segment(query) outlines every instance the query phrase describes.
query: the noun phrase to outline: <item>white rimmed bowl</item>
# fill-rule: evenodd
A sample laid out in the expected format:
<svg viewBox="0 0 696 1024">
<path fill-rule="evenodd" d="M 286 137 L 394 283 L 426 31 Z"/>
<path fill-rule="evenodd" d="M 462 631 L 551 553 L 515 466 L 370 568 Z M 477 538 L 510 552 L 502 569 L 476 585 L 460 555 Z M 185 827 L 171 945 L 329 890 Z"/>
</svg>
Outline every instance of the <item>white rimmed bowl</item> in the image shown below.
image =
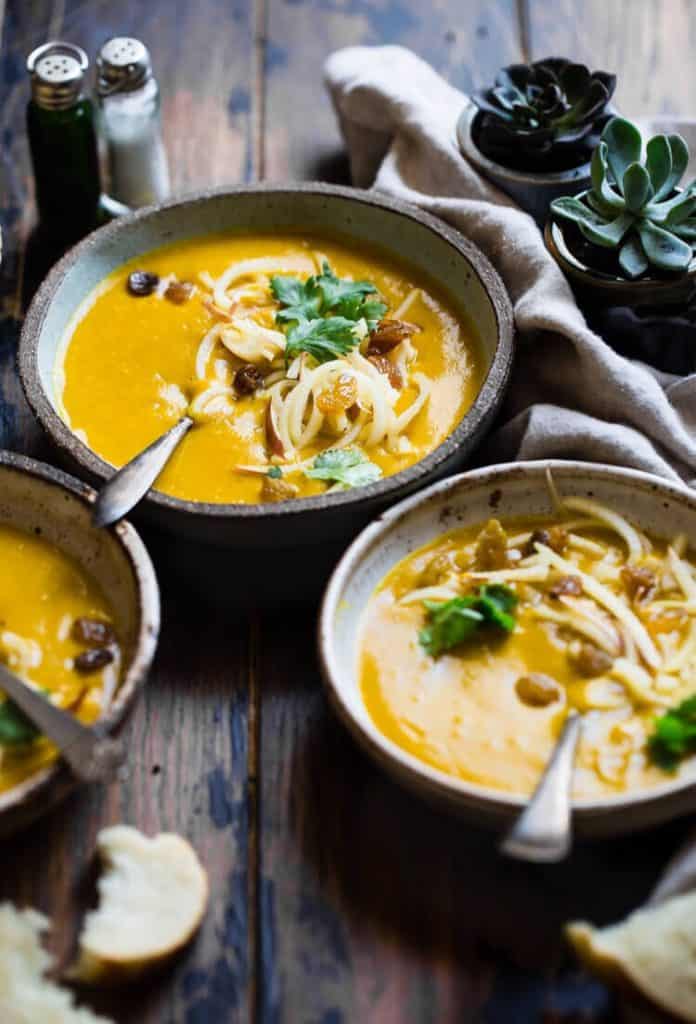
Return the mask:
<svg viewBox="0 0 696 1024">
<path fill-rule="evenodd" d="M 75 560 L 99 584 L 110 602 L 123 652 L 123 666 L 120 683 L 110 704 L 100 721 L 108 732 L 117 732 L 135 702 L 143 686 L 156 649 L 160 619 L 159 590 L 154 570 L 146 549 L 133 527 L 125 521 L 107 530 L 96 529 L 91 522 L 91 508 L 96 493 L 88 486 L 49 466 L 12 453 L 0 451 L 0 524 L 12 526 L 28 533 L 37 533 Z M 77 783 L 64 762 L 59 760 L 34 773 L 11 789 L 0 794 L 0 837 L 15 831 L 34 820 L 64 797 Z"/>
<path fill-rule="evenodd" d="M 485 376 L 476 399 L 448 437 L 414 465 L 363 487 L 284 502 L 260 504 L 229 504 L 182 500 L 152 489 L 138 512 L 153 525 L 195 542 L 257 553 L 279 549 L 293 553 L 304 547 L 305 572 L 317 560 L 312 549 L 333 542 L 343 545 L 375 514 L 419 487 L 458 469 L 487 432 L 500 405 L 508 379 L 513 350 L 513 321 L 511 304 L 501 280 L 482 252 L 454 229 L 416 207 L 373 192 L 316 183 L 259 185 L 211 190 L 144 209 L 118 219 L 89 235 L 55 266 L 38 291 L 25 318 L 18 356 L 21 381 L 31 408 L 66 463 L 98 486 L 113 474 L 113 468 L 89 448 L 60 417 L 53 372 L 60 343 L 76 309 L 105 276 L 131 258 L 168 243 L 224 232 L 237 236 L 257 232 L 305 231 L 334 236 L 354 245 L 374 244 L 388 256 L 406 261 L 413 271 L 436 281 L 457 306 L 465 310 L 478 334 Z"/>
<path fill-rule="evenodd" d="M 357 664 L 363 610 L 377 585 L 400 560 L 446 531 L 486 521 L 493 514 L 501 518 L 552 513 L 545 473 L 550 469 L 560 494 L 585 495 L 607 503 L 655 536 L 669 538 L 682 531 L 696 550 L 696 496 L 685 488 L 638 471 L 580 462 L 548 460 L 509 464 L 462 474 L 433 486 L 387 511 L 360 534 L 338 563 L 325 593 L 319 623 L 320 660 L 329 700 L 350 731 L 371 756 L 395 778 L 424 797 L 443 803 L 479 824 L 505 829 L 526 803 L 526 798 L 464 781 L 432 767 L 401 749 L 378 729 L 368 713 L 360 691 Z M 573 801 L 573 819 L 578 835 L 604 837 L 644 828 L 696 809 L 696 765 L 687 767 L 677 779 L 666 778 L 663 785 L 610 798 Z"/>
</svg>

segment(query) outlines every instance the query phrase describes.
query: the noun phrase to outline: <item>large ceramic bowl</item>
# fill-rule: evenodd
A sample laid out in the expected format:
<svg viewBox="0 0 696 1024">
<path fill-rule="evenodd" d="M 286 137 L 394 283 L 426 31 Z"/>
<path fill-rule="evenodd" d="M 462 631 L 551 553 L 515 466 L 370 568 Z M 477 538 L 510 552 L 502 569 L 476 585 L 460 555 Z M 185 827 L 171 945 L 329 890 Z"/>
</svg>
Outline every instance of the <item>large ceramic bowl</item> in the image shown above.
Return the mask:
<svg viewBox="0 0 696 1024">
<path fill-rule="evenodd" d="M 378 511 L 421 486 L 462 466 L 463 460 L 485 433 L 501 400 L 510 367 L 513 330 L 511 306 L 498 276 L 478 248 L 446 225 L 413 207 L 368 192 L 317 184 L 258 186 L 214 191 L 137 212 L 101 228 L 70 252 L 51 272 L 34 299 L 23 328 L 19 357 L 21 378 L 30 406 L 66 460 L 93 482 L 105 481 L 114 469 L 91 451 L 66 425 L 56 411 L 53 373 L 56 351 L 67 324 L 78 305 L 105 276 L 122 263 L 146 251 L 176 240 L 211 234 L 299 230 L 333 234 L 349 242 L 374 244 L 437 281 L 468 314 L 479 334 L 486 367 L 485 381 L 475 402 L 451 436 L 419 463 L 397 474 L 352 492 L 332 493 L 285 503 L 260 505 L 214 504 L 181 500 L 153 490 L 144 503 L 143 516 L 178 535 L 209 544 L 251 549 L 287 548 L 347 539 Z"/>
<path fill-rule="evenodd" d="M 108 732 L 116 731 L 133 705 L 144 682 L 156 648 L 160 616 L 158 585 L 150 559 L 134 528 L 125 521 L 105 531 L 91 526 L 91 506 L 95 493 L 84 484 L 51 467 L 17 455 L 0 451 L 0 522 L 30 533 L 40 530 L 42 536 L 70 556 L 99 583 L 111 602 L 118 634 L 123 640 L 124 661 L 121 682 L 101 722 Z M 43 768 L 0 796 L 0 836 L 6 835 L 33 820 L 65 796 L 76 783 L 65 763 L 59 761 L 49 767 Z"/>
<path fill-rule="evenodd" d="M 376 728 L 363 702 L 357 676 L 357 657 L 363 609 L 374 589 L 398 561 L 447 530 L 488 520 L 493 511 L 499 517 L 552 513 L 545 476 L 549 467 L 560 494 L 587 495 L 609 504 L 655 535 L 667 538 L 684 531 L 692 548 L 696 548 L 696 499 L 690 491 L 641 472 L 579 462 L 545 461 L 513 464 L 467 473 L 437 484 L 391 509 L 361 533 L 338 564 L 325 594 L 319 629 L 322 669 L 330 701 L 357 740 L 388 772 L 423 796 L 443 802 L 478 823 L 499 828 L 507 827 L 525 804 L 525 798 L 463 781 L 425 764 L 390 741 Z M 575 828 L 580 835 L 605 836 L 639 829 L 696 809 L 696 766 L 689 775 L 652 788 L 601 800 L 576 800 L 573 807 Z"/>
</svg>

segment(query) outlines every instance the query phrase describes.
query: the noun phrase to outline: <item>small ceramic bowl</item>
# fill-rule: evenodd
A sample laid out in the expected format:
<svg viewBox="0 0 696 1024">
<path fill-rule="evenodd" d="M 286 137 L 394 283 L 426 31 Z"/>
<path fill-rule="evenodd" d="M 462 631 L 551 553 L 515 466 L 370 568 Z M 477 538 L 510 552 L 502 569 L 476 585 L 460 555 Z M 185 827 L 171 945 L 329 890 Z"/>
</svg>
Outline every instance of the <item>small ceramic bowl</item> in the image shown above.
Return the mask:
<svg viewBox="0 0 696 1024">
<path fill-rule="evenodd" d="M 121 682 L 101 722 L 108 732 L 116 732 L 142 689 L 156 648 L 160 618 L 159 590 L 150 558 L 136 531 L 125 521 L 105 531 L 91 525 L 91 505 L 96 494 L 88 486 L 49 466 L 15 454 L 0 451 L 0 522 L 30 533 L 40 530 L 43 537 L 70 556 L 101 585 L 113 608 L 118 635 L 123 639 L 124 660 Z M 10 790 L 0 794 L 0 836 L 7 835 L 34 820 L 66 795 L 77 784 L 64 762 L 59 761 L 38 771 Z"/>
<path fill-rule="evenodd" d="M 690 301 L 696 292 L 696 259 L 692 261 L 687 271 L 680 275 L 646 276 L 632 281 L 613 273 L 596 270 L 583 261 L 573 242 L 574 235 L 590 249 L 596 249 L 601 257 L 609 251 L 586 242 L 576 227 L 553 217 L 547 220 L 544 230 L 544 238 L 547 248 L 569 280 L 579 299 L 593 306 L 657 307 L 682 306 Z"/>
<path fill-rule="evenodd" d="M 544 475 L 549 468 L 560 494 L 586 495 L 608 503 L 656 536 L 671 537 L 683 531 L 696 549 L 696 498 L 684 488 L 637 471 L 587 463 L 544 460 L 539 462 L 509 464 L 464 474 L 439 483 L 389 510 L 360 534 L 338 563 L 325 594 L 319 624 L 320 659 L 329 699 L 348 729 L 373 758 L 399 781 L 424 796 L 465 814 L 472 822 L 501 829 L 508 826 L 527 801 L 522 797 L 466 782 L 435 769 L 404 751 L 379 731 L 366 710 L 356 672 L 363 611 L 373 591 L 397 562 L 447 530 L 486 521 L 493 514 L 500 517 L 549 514 L 552 510 Z M 573 809 L 575 831 L 584 836 L 608 836 L 643 828 L 696 809 L 696 768 L 657 787 L 601 800 L 576 800 Z"/>
<path fill-rule="evenodd" d="M 516 201 L 520 207 L 531 215 L 540 227 L 545 223 L 552 200 L 565 195 L 572 195 L 589 186 L 591 179 L 590 162 L 568 170 L 547 172 L 520 171 L 506 166 L 486 156 L 476 143 L 476 130 L 481 113 L 474 103 L 468 102 L 458 120 L 456 129 L 458 142 L 462 153 L 473 166 L 486 178 Z"/>
<path fill-rule="evenodd" d="M 250 552 L 290 551 L 334 542 L 343 544 L 378 511 L 419 487 L 458 468 L 488 429 L 504 393 L 512 356 L 513 323 L 511 305 L 499 277 L 477 247 L 442 222 L 409 205 L 373 193 L 319 184 L 295 184 L 284 186 L 257 186 L 211 191 L 136 212 L 96 231 L 64 257 L 41 286 L 25 319 L 19 354 L 20 375 L 30 406 L 68 464 L 94 482 L 106 481 L 114 471 L 73 433 L 56 411 L 53 372 L 57 349 L 69 320 L 80 303 L 105 276 L 130 258 L 176 240 L 225 233 L 302 231 L 332 234 L 348 242 L 373 244 L 433 279 L 463 307 L 478 331 L 487 374 L 477 399 L 450 436 L 421 461 L 399 473 L 358 489 L 273 504 L 215 504 L 183 500 L 152 490 L 143 504 L 142 516 L 155 525 L 193 541 Z M 241 569 L 238 562 L 231 568 L 235 578 L 254 576 L 254 565 Z M 305 556 L 300 578 L 312 571 L 312 559 Z"/>
</svg>

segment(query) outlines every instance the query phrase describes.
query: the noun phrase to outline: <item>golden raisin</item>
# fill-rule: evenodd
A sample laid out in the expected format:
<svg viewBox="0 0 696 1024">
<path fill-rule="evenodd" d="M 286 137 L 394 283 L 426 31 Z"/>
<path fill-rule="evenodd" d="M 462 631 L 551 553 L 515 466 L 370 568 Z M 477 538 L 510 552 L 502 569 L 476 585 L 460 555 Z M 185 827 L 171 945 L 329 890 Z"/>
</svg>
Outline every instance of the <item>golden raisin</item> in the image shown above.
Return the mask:
<svg viewBox="0 0 696 1024">
<path fill-rule="evenodd" d="M 508 565 L 507 538 L 505 531 L 498 520 L 492 518 L 478 536 L 476 544 L 475 565 L 479 571 L 502 569 Z"/>
<path fill-rule="evenodd" d="M 548 547 L 559 555 L 563 554 L 568 543 L 568 535 L 566 530 L 559 526 L 555 526 L 548 529 L 539 529 L 534 531 L 525 546 L 523 553 L 526 557 L 536 553 L 536 544 L 538 543 Z"/>
<path fill-rule="evenodd" d="M 370 335 L 367 355 L 374 355 L 384 354 L 397 346 L 403 341 L 421 329 L 416 325 L 396 319 L 384 318 Z"/>
<path fill-rule="evenodd" d="M 358 394 L 358 386 L 354 375 L 342 373 L 324 390 L 317 396 L 317 407 L 323 414 L 334 414 L 342 412 L 352 407 L 356 402 Z"/>
<path fill-rule="evenodd" d="M 368 359 L 377 369 L 381 373 L 387 376 L 392 387 L 396 390 L 400 390 L 403 386 L 403 379 L 400 370 L 385 355 L 369 354 Z"/>
<path fill-rule="evenodd" d="M 173 281 L 168 285 L 164 294 L 166 299 L 177 305 L 185 304 L 192 296 L 196 287 L 191 281 Z"/>
<path fill-rule="evenodd" d="M 621 570 L 621 578 L 630 600 L 639 603 L 650 597 L 654 592 L 656 585 L 656 576 L 652 571 L 646 568 L 627 564 Z"/>
<path fill-rule="evenodd" d="M 544 707 L 558 700 L 560 695 L 560 689 L 558 683 L 550 677 L 542 673 L 531 673 L 518 679 L 514 687 L 520 700 L 525 704 L 532 707 Z"/>
<path fill-rule="evenodd" d="M 261 492 L 261 500 L 265 502 L 275 502 L 287 500 L 296 496 L 298 492 L 297 487 L 281 479 L 265 476 L 263 482 Z"/>
<path fill-rule="evenodd" d="M 73 623 L 71 631 L 71 637 L 76 642 L 91 647 L 105 647 L 116 642 L 116 634 L 111 624 L 101 619 L 85 617 L 78 617 Z"/>
<path fill-rule="evenodd" d="M 573 667 L 583 676 L 590 678 L 598 676 L 610 669 L 614 660 L 603 650 L 591 643 L 583 642 L 569 648 L 568 655 Z"/>
</svg>

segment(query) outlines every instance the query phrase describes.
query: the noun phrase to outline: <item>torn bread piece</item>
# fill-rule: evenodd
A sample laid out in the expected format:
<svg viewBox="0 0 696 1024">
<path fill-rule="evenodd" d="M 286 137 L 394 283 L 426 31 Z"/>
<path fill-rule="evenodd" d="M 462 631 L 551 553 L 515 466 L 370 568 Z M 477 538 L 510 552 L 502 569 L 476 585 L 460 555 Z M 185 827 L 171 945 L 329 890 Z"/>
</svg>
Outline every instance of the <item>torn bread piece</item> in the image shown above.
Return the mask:
<svg viewBox="0 0 696 1024">
<path fill-rule="evenodd" d="M 606 981 L 619 984 L 628 982 L 654 1004 L 685 1021 L 696 1023 L 696 890 L 634 912 L 620 924 L 598 929 L 585 922 L 575 922 L 567 926 L 566 933 L 580 958 L 587 967 Z"/>
<path fill-rule="evenodd" d="M 97 837 L 97 849 L 105 869 L 98 882 L 99 907 L 87 914 L 79 940 L 79 958 L 70 973 L 71 978 L 88 983 L 118 983 L 159 965 L 185 945 L 192 937 L 202 921 L 208 900 L 208 882 L 206 873 L 191 845 L 180 836 L 164 833 L 150 839 L 131 827 L 120 825 L 102 830 Z"/>
<path fill-rule="evenodd" d="M 44 977 L 52 965 L 52 959 L 41 945 L 41 935 L 49 928 L 47 919 L 32 909 L 19 910 L 8 902 L 0 905 L 0 1020 L 5 1024 L 104 1024 L 114 1024 L 111 1020 L 94 1014 L 90 1009 L 76 1007 L 72 993 Z"/>
</svg>

